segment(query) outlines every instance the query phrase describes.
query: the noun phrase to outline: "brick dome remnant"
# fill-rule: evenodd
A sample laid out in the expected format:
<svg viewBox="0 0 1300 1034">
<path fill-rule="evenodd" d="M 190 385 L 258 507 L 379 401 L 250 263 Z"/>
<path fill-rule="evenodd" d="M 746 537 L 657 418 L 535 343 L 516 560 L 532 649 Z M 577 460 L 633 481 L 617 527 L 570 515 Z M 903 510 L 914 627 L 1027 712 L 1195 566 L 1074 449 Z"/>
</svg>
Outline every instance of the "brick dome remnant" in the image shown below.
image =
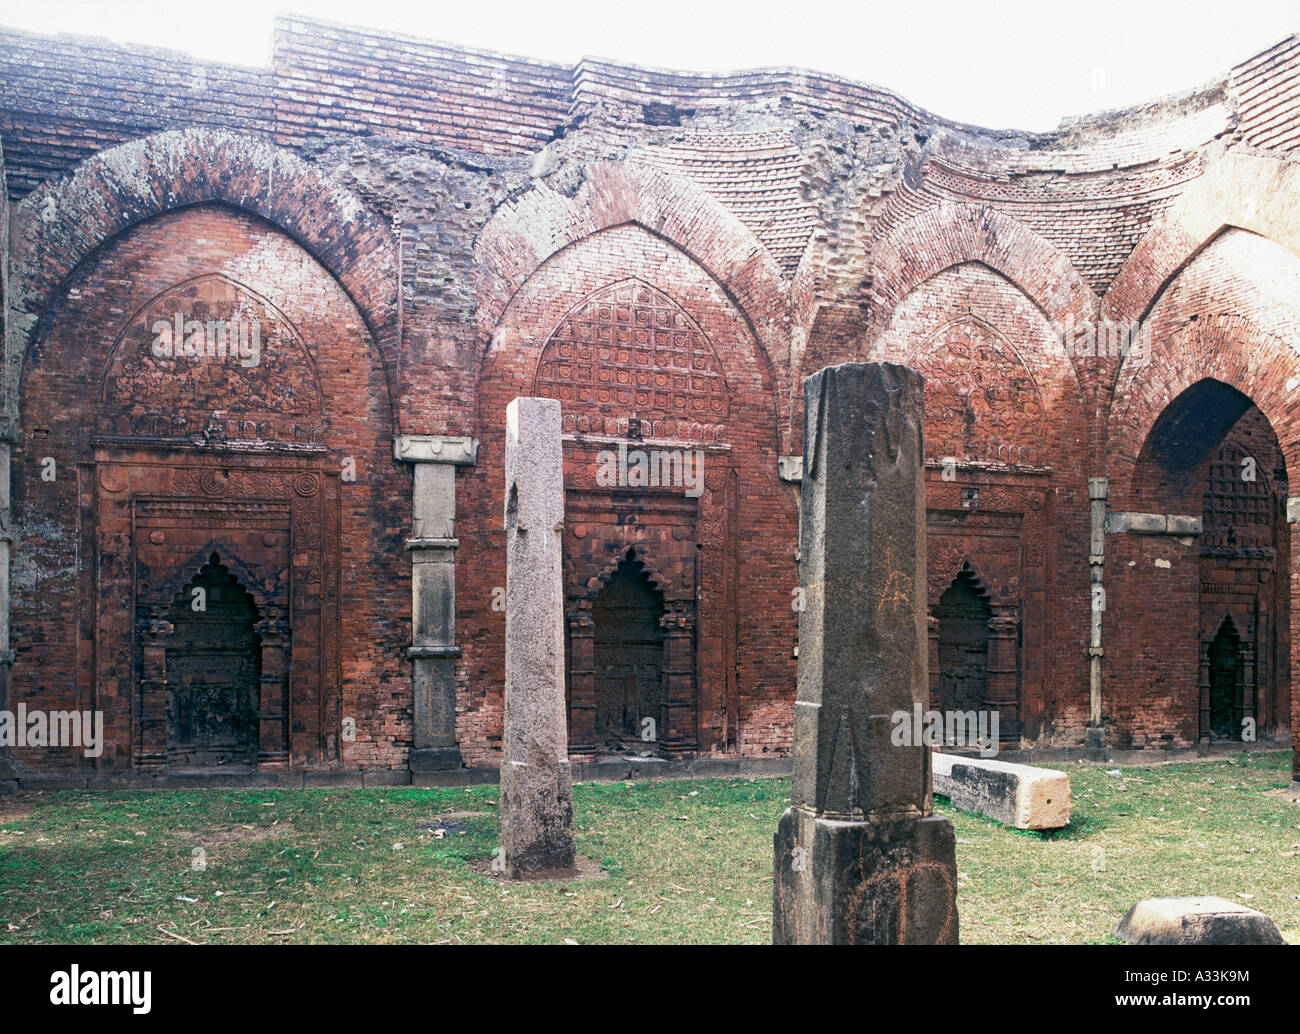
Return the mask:
<svg viewBox="0 0 1300 1034">
<path fill-rule="evenodd" d="M 708 76 L 586 60 L 569 67 L 289 16 L 277 18 L 270 64 L 255 68 L 198 61 L 178 52 L 0 29 L 5 372 L 0 453 L 11 464 L 0 548 L 0 665 L 12 703 L 104 706 L 115 745 L 99 765 L 165 774 L 167 686 L 207 670 L 144 586 L 189 583 L 196 550 L 212 548 L 258 583 L 257 667 L 269 687 L 238 728 L 259 730 L 258 768 L 380 770 L 401 781 L 445 764 L 493 765 L 499 759 L 504 655 L 493 589 L 504 584 L 500 519 L 505 406 L 518 394 L 558 398 L 564 410 L 566 622 L 571 748 L 580 759 L 596 751 L 596 700 L 655 700 L 656 748 L 669 757 L 782 755 L 790 751 L 794 669 L 798 467 L 804 376 L 845 361 L 907 361 L 924 372 L 932 667 L 956 640 L 933 605 L 960 570 L 977 570 L 987 599 L 987 691 L 1016 747 L 1184 747 L 1220 736 L 1228 704 L 1205 659 L 1226 617 L 1241 638 L 1234 716 L 1288 741 L 1300 718 L 1289 672 L 1300 669 L 1300 621 L 1287 471 L 1300 463 L 1300 36 L 1291 36 L 1194 91 L 1033 133 L 956 124 L 876 87 L 796 68 Z M 618 664 L 609 601 L 594 608 L 588 586 L 631 554 L 658 579 L 660 637 L 638 630 L 639 667 Z M 224 366 L 150 357 L 151 328 L 173 320 L 254 321 L 266 359 Z M 690 490 L 606 483 L 598 464 L 620 451 L 662 452 L 701 478 Z M 78 771 L 70 752 L 18 753 L 7 763 L 26 773 Z M 1252 494 L 1225 491 L 1223 470 L 1247 457 L 1267 475 Z M 1143 643 L 1153 634 L 1178 639 L 1159 659 Z M 1187 530 L 1212 515 L 1213 545 Z M 1094 620 L 1095 585 L 1107 586 L 1105 613 Z"/>
</svg>

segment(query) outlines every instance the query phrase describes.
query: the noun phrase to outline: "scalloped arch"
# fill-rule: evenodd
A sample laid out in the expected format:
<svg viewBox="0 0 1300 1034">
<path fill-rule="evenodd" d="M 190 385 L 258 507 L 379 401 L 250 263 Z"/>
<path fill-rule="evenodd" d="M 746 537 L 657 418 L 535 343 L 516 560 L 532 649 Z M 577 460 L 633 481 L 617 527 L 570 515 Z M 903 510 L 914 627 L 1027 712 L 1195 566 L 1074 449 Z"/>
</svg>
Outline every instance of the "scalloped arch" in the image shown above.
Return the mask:
<svg viewBox="0 0 1300 1034">
<path fill-rule="evenodd" d="M 236 556 L 228 546 L 211 539 L 174 570 L 171 576 L 148 592 L 148 606 L 156 610 L 165 610 L 174 604 L 181 595 L 211 561 L 213 555 L 218 556 L 218 564 L 254 602 L 260 616 L 265 617 L 271 604 L 255 573 Z"/>
<path fill-rule="evenodd" d="M 587 581 L 585 599 L 594 600 L 601 588 L 609 582 L 624 561 L 631 561 L 646 578 L 650 585 L 666 600 L 668 591 L 671 587 L 671 581 L 659 568 L 652 564 L 642 548 L 636 545 L 629 545 L 620 551 L 601 569 L 599 573 Z"/>
</svg>

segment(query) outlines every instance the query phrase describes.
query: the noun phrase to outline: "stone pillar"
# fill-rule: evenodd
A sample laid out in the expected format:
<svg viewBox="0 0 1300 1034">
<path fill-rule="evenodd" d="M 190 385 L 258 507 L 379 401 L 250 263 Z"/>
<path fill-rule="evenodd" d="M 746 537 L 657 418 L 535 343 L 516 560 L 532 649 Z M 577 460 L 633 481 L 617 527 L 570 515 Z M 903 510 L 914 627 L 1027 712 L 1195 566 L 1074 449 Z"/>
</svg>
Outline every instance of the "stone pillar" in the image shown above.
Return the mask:
<svg viewBox="0 0 1300 1034">
<path fill-rule="evenodd" d="M 1300 687 L 1296 684 L 1300 671 L 1300 604 L 1300 546 L 1300 497 L 1287 499 L 1286 514 L 1290 535 L 1290 560 L 1289 587 L 1291 603 L 1289 610 L 1290 634 L 1290 666 L 1292 683 L 1290 689 L 1291 711 L 1291 725 L 1293 745 L 1291 797 L 1300 796 Z"/>
<path fill-rule="evenodd" d="M 572 872 L 575 859 L 571 773 L 569 764 L 565 696 L 562 546 L 564 501 L 560 402 L 553 400 L 517 397 L 506 409 L 505 518 L 507 558 L 506 598 L 505 691 L 500 792 L 501 852 L 509 877 Z"/>
<path fill-rule="evenodd" d="M 140 739 L 139 760 L 142 770 L 156 772 L 165 771 L 168 760 L 169 732 L 169 699 L 166 668 L 166 645 L 168 637 L 174 632 L 174 625 L 160 617 L 155 616 L 146 620 L 142 628 L 141 715 L 138 726 Z"/>
<path fill-rule="evenodd" d="M 570 752 L 583 754 L 596 752 L 596 713 L 594 647 L 594 621 L 589 601 L 581 601 L 569 615 L 569 679 L 570 695 L 569 706 L 571 718 L 570 733 Z"/>
<path fill-rule="evenodd" d="M 1211 719 L 1210 672 L 1209 650 L 1210 643 L 1202 641 L 1198 643 L 1199 662 L 1198 667 L 1198 742 L 1209 744 L 1210 740 Z"/>
<path fill-rule="evenodd" d="M 929 706 L 936 709 L 939 705 L 941 668 L 939 657 L 940 621 L 933 614 L 927 613 L 927 661 L 929 696 Z"/>
<path fill-rule="evenodd" d="M 957 943 L 955 838 L 950 822 L 932 814 L 930 750 L 911 726 L 914 715 L 928 708 L 924 469 L 922 442 L 923 378 L 901 364 L 852 363 L 821 370 L 804 381 L 805 404 L 800 583 L 806 604 L 799 616 L 798 688 L 795 709 L 792 807 L 782 816 L 775 837 L 773 943 L 860 944 Z"/>
<path fill-rule="evenodd" d="M 677 600 L 671 602 L 660 621 L 663 637 L 662 692 L 660 714 L 655 716 L 658 745 L 669 751 L 680 752 L 696 750 L 696 709 L 695 616 L 693 603 Z"/>
<path fill-rule="evenodd" d="M 1090 536 L 1089 559 L 1090 583 L 1089 698 L 1089 720 L 1085 735 L 1085 745 L 1094 749 L 1102 749 L 1105 745 L 1102 702 L 1103 618 L 1105 601 L 1104 577 L 1106 521 L 1108 477 L 1092 477 L 1087 481 L 1090 504 Z"/>
<path fill-rule="evenodd" d="M 289 717 L 287 703 L 287 662 L 290 638 L 289 621 L 279 612 L 279 608 L 267 608 L 273 611 L 254 627 L 261 641 L 259 698 L 258 705 L 258 763 L 264 767 L 289 767 Z"/>
<path fill-rule="evenodd" d="M 1024 725 L 1020 698 L 1019 619 L 1014 608 L 995 606 L 993 615 L 987 623 L 986 694 L 987 705 L 999 713 L 999 733 L 1001 740 L 1011 744 L 1011 750 L 1019 747 Z M 1002 749 L 999 743 L 992 746 L 997 749 Z"/>
<path fill-rule="evenodd" d="M 10 671 L 15 655 L 10 648 L 10 586 L 9 579 L 12 536 L 11 532 L 10 467 L 11 447 L 15 437 L 12 421 L 4 418 L 0 431 L 0 710 L 13 710 L 9 688 Z M 0 745 L 0 791 L 13 788 L 8 786 L 15 778 L 10 747 Z"/>
<path fill-rule="evenodd" d="M 415 464 L 412 512 L 412 537 L 405 542 L 412 562 L 412 644 L 406 653 L 412 662 L 412 700 L 413 740 L 409 758 L 410 771 L 417 773 L 461 768 L 462 760 L 455 729 L 456 680 L 454 663 L 461 652 L 455 641 L 455 551 L 459 543 L 455 535 L 455 467 L 475 464 L 478 442 L 474 438 L 401 434 L 394 440 L 394 459 Z"/>
</svg>

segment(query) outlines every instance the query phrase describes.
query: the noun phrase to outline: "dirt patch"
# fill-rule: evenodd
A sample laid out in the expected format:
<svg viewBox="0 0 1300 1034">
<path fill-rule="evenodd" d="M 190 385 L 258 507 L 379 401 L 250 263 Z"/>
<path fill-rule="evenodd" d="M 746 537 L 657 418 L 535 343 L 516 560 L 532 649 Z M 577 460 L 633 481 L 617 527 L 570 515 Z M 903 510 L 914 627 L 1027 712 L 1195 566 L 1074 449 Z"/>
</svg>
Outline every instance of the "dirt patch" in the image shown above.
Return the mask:
<svg viewBox="0 0 1300 1034">
<path fill-rule="evenodd" d="M 177 830 L 172 833 L 177 839 L 191 841 L 200 844 L 244 844 L 282 837 L 296 832 L 292 825 L 283 823 L 272 826 L 236 825 L 197 831 Z"/>
<path fill-rule="evenodd" d="M 1275 788 L 1265 791 L 1264 795 L 1269 797 L 1279 799 L 1291 803 L 1300 803 L 1300 797 L 1297 796 L 1297 792 L 1288 787 Z"/>
<path fill-rule="evenodd" d="M 34 809 L 37 802 L 29 797 L 17 795 L 2 795 L 0 799 L 0 826 L 8 825 L 25 819 Z"/>
<path fill-rule="evenodd" d="M 608 874 L 602 869 L 598 861 L 585 857 L 580 857 L 576 859 L 575 869 L 570 871 L 548 871 L 536 873 L 519 880 L 508 880 L 504 873 L 492 869 L 493 858 L 478 859 L 471 863 L 471 868 L 479 875 L 506 883 L 539 882 L 585 882 L 607 878 Z"/>
</svg>

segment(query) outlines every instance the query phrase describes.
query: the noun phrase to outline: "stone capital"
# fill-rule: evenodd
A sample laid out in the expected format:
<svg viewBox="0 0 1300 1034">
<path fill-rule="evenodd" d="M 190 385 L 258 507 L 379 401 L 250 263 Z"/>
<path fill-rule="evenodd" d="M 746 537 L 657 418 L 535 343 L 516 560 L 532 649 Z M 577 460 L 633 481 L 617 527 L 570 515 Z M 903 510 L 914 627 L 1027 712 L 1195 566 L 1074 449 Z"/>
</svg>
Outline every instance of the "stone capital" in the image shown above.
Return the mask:
<svg viewBox="0 0 1300 1034">
<path fill-rule="evenodd" d="M 461 436 L 405 434 L 394 436 L 394 459 L 401 462 L 418 463 L 438 463 L 471 466 L 476 463 L 479 442 L 476 438 Z"/>
</svg>

